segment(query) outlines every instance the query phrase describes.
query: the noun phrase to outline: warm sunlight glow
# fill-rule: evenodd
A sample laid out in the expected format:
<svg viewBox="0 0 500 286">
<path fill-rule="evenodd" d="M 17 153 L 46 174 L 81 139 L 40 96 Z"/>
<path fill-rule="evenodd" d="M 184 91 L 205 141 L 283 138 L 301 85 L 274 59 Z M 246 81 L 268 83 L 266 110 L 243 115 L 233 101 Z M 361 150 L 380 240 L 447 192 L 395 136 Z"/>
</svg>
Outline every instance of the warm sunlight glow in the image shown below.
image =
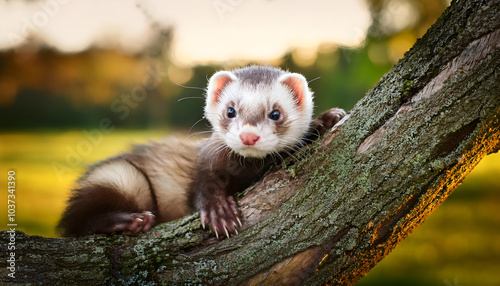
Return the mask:
<svg viewBox="0 0 500 286">
<path fill-rule="evenodd" d="M 239 59 L 262 61 L 270 60 L 281 56 L 292 47 L 307 47 L 316 46 L 323 42 L 333 42 L 338 45 L 351 46 L 358 46 L 363 43 L 370 21 L 370 15 L 363 1 L 324 1 L 280 0 L 268 1 L 264 0 L 248 1 L 201 1 L 191 0 L 166 4 L 159 0 L 150 0 L 143 2 L 144 9 L 149 12 L 152 18 L 163 26 L 175 25 L 175 33 L 171 58 L 176 64 L 181 65 L 191 63 L 206 63 Z"/>
<path fill-rule="evenodd" d="M 0 49 L 10 48 L 21 44 L 25 44 L 34 38 L 63 52 L 80 52 L 92 46 L 98 46 L 108 48 L 120 48 L 128 52 L 137 52 L 149 44 L 152 34 L 151 24 L 141 10 L 137 8 L 135 1 L 89 1 L 49 0 L 45 1 L 24 2 L 8 1 L 0 1 Z"/>
<path fill-rule="evenodd" d="M 143 50 L 151 44 L 153 39 L 159 37 L 159 30 L 173 27 L 173 35 L 170 57 L 177 66 L 241 60 L 260 61 L 271 61 L 281 56 L 293 47 L 302 48 L 317 48 L 322 42 L 331 42 L 337 45 L 353 47 L 362 45 L 370 22 L 370 15 L 363 0 L 352 1 L 258 0 L 253 1 L 227 0 L 204 1 L 198 0 L 172 1 L 148 0 L 144 1 L 124 0 L 97 1 L 46 0 L 30 2 L 0 1 L 0 49 L 7 49 L 30 43 L 41 43 L 64 52 L 79 52 L 92 47 L 118 48 L 127 52 L 135 52 Z M 301 63 L 307 65 L 307 58 L 300 57 L 306 61 Z"/>
</svg>

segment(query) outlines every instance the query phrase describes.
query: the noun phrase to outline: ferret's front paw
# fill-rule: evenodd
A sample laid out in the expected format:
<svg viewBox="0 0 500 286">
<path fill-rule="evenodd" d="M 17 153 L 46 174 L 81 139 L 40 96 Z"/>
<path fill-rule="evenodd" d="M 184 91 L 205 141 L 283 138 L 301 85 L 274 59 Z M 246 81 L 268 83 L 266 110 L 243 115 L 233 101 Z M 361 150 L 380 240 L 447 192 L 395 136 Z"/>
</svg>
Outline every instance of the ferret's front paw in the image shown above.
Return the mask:
<svg viewBox="0 0 500 286">
<path fill-rule="evenodd" d="M 317 119 L 313 121 L 313 127 L 318 131 L 320 135 L 323 135 L 328 130 L 334 126 L 337 123 L 345 116 L 346 116 L 346 112 L 342 109 L 338 108 L 332 108 L 328 110 L 319 115 Z"/>
<path fill-rule="evenodd" d="M 106 218 L 108 220 L 106 224 L 98 231 L 101 233 L 117 233 L 125 235 L 136 235 L 140 233 L 145 233 L 155 225 L 155 217 L 150 211 L 145 211 L 141 213 L 124 213 L 124 212 L 108 214 Z"/>
<path fill-rule="evenodd" d="M 212 230 L 215 234 L 218 239 L 219 237 L 219 233 L 224 234 L 229 238 L 230 234 L 233 233 L 238 234 L 237 229 L 239 227 L 242 225 L 239 218 L 237 204 L 232 196 L 225 197 L 219 196 L 211 199 L 204 207 L 200 212 L 201 222 L 204 229 L 206 224 L 210 225 Z"/>
</svg>

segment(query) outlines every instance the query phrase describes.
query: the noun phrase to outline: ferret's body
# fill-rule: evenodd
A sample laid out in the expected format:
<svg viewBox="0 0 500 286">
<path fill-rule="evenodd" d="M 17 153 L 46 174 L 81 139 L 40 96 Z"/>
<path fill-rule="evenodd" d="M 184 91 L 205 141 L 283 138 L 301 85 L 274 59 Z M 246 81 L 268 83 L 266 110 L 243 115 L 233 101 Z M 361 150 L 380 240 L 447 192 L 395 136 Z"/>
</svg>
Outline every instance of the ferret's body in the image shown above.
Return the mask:
<svg viewBox="0 0 500 286">
<path fill-rule="evenodd" d="M 156 224 L 176 219 L 199 210 L 203 226 L 208 223 L 216 235 L 235 232 L 240 222 L 236 203 L 232 196 L 247 187 L 263 173 L 269 165 L 285 156 L 317 135 L 317 130 L 332 126 L 346 114 L 341 109 L 331 109 L 311 124 L 313 104 L 312 95 L 303 76 L 270 67 L 252 66 L 232 71 L 222 71 L 212 75 L 207 89 L 205 115 L 213 127 L 213 133 L 209 138 L 198 141 L 188 141 L 170 137 L 160 142 L 136 147 L 132 152 L 108 159 L 94 166 L 79 180 L 59 225 L 63 235 L 78 236 L 95 233 L 114 233 L 133 234 L 146 231 Z"/>
</svg>

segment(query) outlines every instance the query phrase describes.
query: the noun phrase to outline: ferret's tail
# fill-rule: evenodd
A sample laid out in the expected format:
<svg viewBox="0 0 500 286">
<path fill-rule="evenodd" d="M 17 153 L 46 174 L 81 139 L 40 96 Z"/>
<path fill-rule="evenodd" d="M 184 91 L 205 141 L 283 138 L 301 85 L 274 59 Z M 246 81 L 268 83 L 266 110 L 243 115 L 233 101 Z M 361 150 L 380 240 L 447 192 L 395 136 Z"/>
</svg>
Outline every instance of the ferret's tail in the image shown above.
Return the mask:
<svg viewBox="0 0 500 286">
<path fill-rule="evenodd" d="M 155 200 L 151 196 L 150 183 L 144 172 L 125 156 L 121 156 L 104 161 L 90 169 L 87 173 L 78 183 L 78 187 L 73 190 L 66 209 L 58 225 L 58 229 L 63 236 L 80 236 L 97 233 L 133 233 L 147 231 L 154 223 L 154 215 L 148 211 L 153 211 L 157 208 Z"/>
</svg>

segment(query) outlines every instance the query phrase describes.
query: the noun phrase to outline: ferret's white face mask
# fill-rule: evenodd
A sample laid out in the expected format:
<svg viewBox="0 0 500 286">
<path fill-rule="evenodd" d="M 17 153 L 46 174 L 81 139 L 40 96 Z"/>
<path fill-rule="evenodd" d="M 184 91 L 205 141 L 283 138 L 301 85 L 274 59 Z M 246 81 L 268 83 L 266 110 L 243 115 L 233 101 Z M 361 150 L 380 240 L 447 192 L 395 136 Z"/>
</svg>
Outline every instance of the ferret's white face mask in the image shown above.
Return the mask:
<svg viewBox="0 0 500 286">
<path fill-rule="evenodd" d="M 293 149 L 302 139 L 308 130 L 312 115 L 313 104 L 312 99 L 312 93 L 308 88 L 306 80 L 302 75 L 294 73 L 284 73 L 270 83 L 263 83 L 252 84 L 240 80 L 233 72 L 221 71 L 213 75 L 208 86 L 205 110 L 205 116 L 210 122 L 213 128 L 214 135 L 221 139 L 228 147 L 241 156 L 248 157 L 262 158 L 270 154 Z"/>
</svg>

